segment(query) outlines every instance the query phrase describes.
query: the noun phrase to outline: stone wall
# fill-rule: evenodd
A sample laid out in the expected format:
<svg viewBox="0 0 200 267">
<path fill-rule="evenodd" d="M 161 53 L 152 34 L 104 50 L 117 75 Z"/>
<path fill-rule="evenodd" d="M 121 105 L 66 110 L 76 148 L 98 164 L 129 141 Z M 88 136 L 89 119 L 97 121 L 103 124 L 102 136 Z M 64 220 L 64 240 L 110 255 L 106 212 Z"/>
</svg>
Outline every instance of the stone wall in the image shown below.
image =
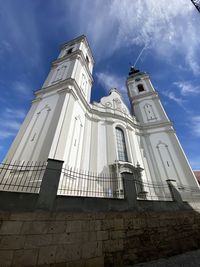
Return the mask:
<svg viewBox="0 0 200 267">
<path fill-rule="evenodd" d="M 96 267 L 101 266 L 124 266 L 151 260 L 162 257 L 174 255 L 186 251 L 198 248 L 200 244 L 200 215 L 193 210 L 184 211 L 142 212 L 101 212 L 97 213 L 43 212 L 18 213 L 8 212 L 2 212 L 0 215 L 1 222 L 0 227 L 0 266 L 65 266 L 69 267 L 84 266 L 92 266 Z"/>
</svg>

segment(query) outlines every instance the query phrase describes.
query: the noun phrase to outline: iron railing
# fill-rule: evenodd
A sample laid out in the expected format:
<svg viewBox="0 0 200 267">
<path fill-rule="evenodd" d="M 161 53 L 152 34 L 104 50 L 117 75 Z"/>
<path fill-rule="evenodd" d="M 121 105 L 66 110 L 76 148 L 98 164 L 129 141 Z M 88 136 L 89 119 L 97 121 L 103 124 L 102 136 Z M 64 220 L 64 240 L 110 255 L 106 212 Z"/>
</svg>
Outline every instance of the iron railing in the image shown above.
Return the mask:
<svg viewBox="0 0 200 267">
<path fill-rule="evenodd" d="M 61 173 L 60 177 L 55 177 L 55 179 L 60 179 L 58 188 L 57 195 L 68 196 L 93 197 L 104 198 L 112 198 L 123 199 L 126 192 L 124 192 L 124 184 L 122 176 L 119 174 L 114 173 L 104 174 L 106 173 L 99 174 L 92 172 L 80 171 L 71 168 L 63 167 Z M 0 164 L 0 191 L 8 191 L 30 193 L 39 193 L 41 184 L 46 168 L 48 169 L 47 162 L 22 162 L 17 161 L 13 162 L 5 162 Z M 135 192 L 132 193 L 137 195 L 136 196 L 138 200 L 174 201 L 170 188 L 170 184 L 166 182 L 152 183 L 133 178 L 132 181 L 135 187 Z M 198 187 L 190 187 L 187 185 L 181 185 L 177 184 L 177 190 L 183 200 L 193 204 L 200 209 L 200 189 Z"/>
<path fill-rule="evenodd" d="M 150 200 L 169 201 L 173 201 L 172 196 L 170 191 L 169 186 L 166 182 L 160 183 L 152 183 L 146 182 L 139 180 L 134 180 L 136 191 L 137 199 L 140 200 Z"/>
<path fill-rule="evenodd" d="M 67 196 L 65 195 L 72 196 L 90 197 L 109 198 L 124 198 L 124 194 L 122 178 L 118 175 L 114 174 L 104 174 L 106 173 L 99 174 L 91 172 L 85 171 L 79 171 L 75 169 L 64 167 L 62 170 L 57 194 Z"/>
<path fill-rule="evenodd" d="M 14 162 L 9 162 L 1 163 L 0 166 L 0 191 L 11 191 L 16 192 L 35 193 L 39 193 L 41 183 L 47 163 L 45 162 L 28 162 L 16 161 Z"/>
</svg>

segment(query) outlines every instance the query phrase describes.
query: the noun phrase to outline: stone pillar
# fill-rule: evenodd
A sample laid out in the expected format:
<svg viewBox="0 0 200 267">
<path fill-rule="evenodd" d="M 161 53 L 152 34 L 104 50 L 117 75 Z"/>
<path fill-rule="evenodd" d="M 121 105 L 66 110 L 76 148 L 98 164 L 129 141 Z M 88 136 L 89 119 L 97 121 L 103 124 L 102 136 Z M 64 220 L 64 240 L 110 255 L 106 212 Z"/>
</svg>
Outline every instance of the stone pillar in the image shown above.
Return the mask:
<svg viewBox="0 0 200 267">
<path fill-rule="evenodd" d="M 132 210 L 133 209 L 137 207 L 137 194 L 134 179 L 134 177 L 132 173 L 125 172 L 123 173 L 122 174 L 124 184 L 124 188 L 125 194 L 124 196 L 128 203 L 128 209 Z"/>
<path fill-rule="evenodd" d="M 40 189 L 40 191 L 37 204 L 37 209 L 50 210 L 52 210 L 57 193 L 58 186 L 62 169 L 63 163 L 65 161 L 56 160 L 52 159 L 48 159 L 48 163 L 43 177 Z"/>
<path fill-rule="evenodd" d="M 166 179 L 167 185 L 168 183 L 169 188 L 173 201 L 177 202 L 178 204 L 182 204 L 183 202 L 182 198 L 177 186 L 176 180 L 168 179 L 167 181 Z"/>
</svg>

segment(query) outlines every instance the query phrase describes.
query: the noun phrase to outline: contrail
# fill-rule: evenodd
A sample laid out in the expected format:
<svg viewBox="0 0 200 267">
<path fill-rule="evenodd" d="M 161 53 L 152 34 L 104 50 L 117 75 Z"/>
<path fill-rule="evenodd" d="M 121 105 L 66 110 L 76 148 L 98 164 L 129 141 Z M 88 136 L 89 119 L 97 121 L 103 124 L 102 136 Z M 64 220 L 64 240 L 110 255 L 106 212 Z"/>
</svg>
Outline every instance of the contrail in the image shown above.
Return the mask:
<svg viewBox="0 0 200 267">
<path fill-rule="evenodd" d="M 139 54 L 135 62 L 133 67 L 135 67 L 136 64 L 140 58 L 143 52 L 146 48 L 147 45 L 145 43 L 145 45 Z"/>
</svg>

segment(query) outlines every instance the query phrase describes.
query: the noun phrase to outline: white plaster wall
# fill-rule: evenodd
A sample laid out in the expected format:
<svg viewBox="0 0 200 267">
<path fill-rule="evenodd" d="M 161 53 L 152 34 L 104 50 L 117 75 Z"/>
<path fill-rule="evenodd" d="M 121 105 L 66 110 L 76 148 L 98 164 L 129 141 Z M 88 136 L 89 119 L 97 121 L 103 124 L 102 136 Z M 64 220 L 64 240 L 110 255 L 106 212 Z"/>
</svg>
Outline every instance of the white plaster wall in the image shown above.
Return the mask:
<svg viewBox="0 0 200 267">
<path fill-rule="evenodd" d="M 90 56 L 90 54 L 84 42 L 81 42 L 80 44 L 80 48 L 82 51 L 85 58 L 86 58 L 86 54 L 88 56 L 89 60 L 88 68 L 89 68 L 91 75 L 93 70 L 93 65 L 92 60 Z"/>
<path fill-rule="evenodd" d="M 108 140 L 106 138 L 106 126 L 104 121 L 98 123 L 98 134 L 97 151 L 98 155 L 97 166 L 97 172 L 100 173 L 104 172 L 108 173 L 108 166 L 107 155 L 107 151 L 106 149 L 109 144 Z"/>
<path fill-rule="evenodd" d="M 91 171 L 96 173 L 97 172 L 98 160 L 97 153 L 98 139 L 99 131 L 98 126 L 98 122 L 99 120 L 92 118 L 91 123 L 91 138 L 89 150 L 90 150 L 89 168 L 90 170 Z"/>
<path fill-rule="evenodd" d="M 63 159 L 64 159 L 66 165 L 71 167 L 80 169 L 81 167 L 81 157 L 82 157 L 81 153 L 83 146 L 84 127 L 85 125 L 85 113 L 78 101 L 76 101 L 74 105 L 72 114 L 68 114 L 71 118 L 71 120 L 69 124 L 68 123 L 69 132 L 67 137 L 65 141 L 66 145 L 65 146 L 65 150 Z"/>
<path fill-rule="evenodd" d="M 18 149 L 19 146 L 22 141 L 22 139 L 24 135 L 27 130 L 27 128 L 30 123 L 40 101 L 41 100 L 36 100 L 34 101 L 33 101 L 32 105 L 23 123 L 20 128 L 18 133 L 13 142 L 4 160 L 9 162 L 13 160 L 18 160 L 15 158 L 15 154 Z"/>
<path fill-rule="evenodd" d="M 164 181 L 168 179 L 173 179 L 177 181 L 178 182 L 176 183 L 189 185 L 183 169 L 185 162 L 181 161 L 180 160 L 180 153 L 177 153 L 174 146 L 173 142 L 171 142 L 172 137 L 170 138 L 168 133 L 164 132 L 160 132 L 158 133 L 154 133 L 149 136 L 152 147 L 153 153 L 154 151 L 154 156 L 158 166 L 160 175 L 161 175 L 161 179 Z M 172 132 L 170 135 L 172 136 Z"/>
<path fill-rule="evenodd" d="M 75 67 L 74 67 L 72 75 L 71 75 L 73 79 L 75 79 L 83 94 L 88 102 L 90 101 L 91 93 L 91 86 L 92 84 L 91 79 L 84 65 L 81 61 L 82 60 L 77 60 L 76 63 Z M 83 84 L 83 74 L 85 77 L 85 87 Z"/>
<path fill-rule="evenodd" d="M 91 138 L 92 138 L 91 135 L 92 132 L 91 127 L 92 123 L 91 121 L 85 113 L 85 123 L 84 127 L 83 142 L 82 151 L 80 151 L 81 154 L 80 169 L 84 171 L 89 171 L 90 169 L 90 156 Z"/>
<path fill-rule="evenodd" d="M 13 159 L 20 160 L 26 160 L 24 161 L 33 160 L 38 160 L 39 156 L 38 153 L 46 137 L 46 132 L 48 128 L 51 123 L 51 121 L 56 104 L 58 99 L 58 95 L 54 94 L 47 97 L 43 98 L 39 103 L 28 125 L 20 143 L 13 157 Z"/>
</svg>

